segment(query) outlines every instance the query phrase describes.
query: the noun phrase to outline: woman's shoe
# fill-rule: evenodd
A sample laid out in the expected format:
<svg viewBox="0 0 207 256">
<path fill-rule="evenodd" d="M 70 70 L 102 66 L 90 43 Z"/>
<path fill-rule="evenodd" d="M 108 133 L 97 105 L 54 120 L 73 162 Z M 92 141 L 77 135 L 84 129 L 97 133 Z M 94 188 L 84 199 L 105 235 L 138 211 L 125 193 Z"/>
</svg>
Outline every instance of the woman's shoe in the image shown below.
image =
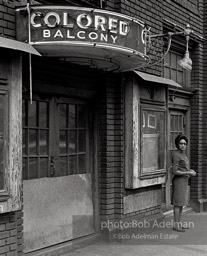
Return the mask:
<svg viewBox="0 0 207 256">
<path fill-rule="evenodd" d="M 184 229 L 190 229 L 190 227 L 188 226 L 182 226 L 182 229 L 186 230 Z"/>
<path fill-rule="evenodd" d="M 184 232 L 186 231 L 182 228 L 178 227 L 173 227 L 173 231 L 174 230 L 178 232 Z"/>
</svg>

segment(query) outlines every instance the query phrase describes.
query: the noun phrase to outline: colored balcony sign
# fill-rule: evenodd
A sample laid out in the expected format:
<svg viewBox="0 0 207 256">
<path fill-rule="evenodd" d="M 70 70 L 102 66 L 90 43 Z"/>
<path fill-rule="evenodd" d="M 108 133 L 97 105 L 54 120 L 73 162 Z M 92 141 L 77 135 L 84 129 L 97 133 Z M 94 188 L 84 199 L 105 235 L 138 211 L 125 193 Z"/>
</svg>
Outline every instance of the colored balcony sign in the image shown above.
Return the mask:
<svg viewBox="0 0 207 256">
<path fill-rule="evenodd" d="M 137 19 L 122 14 L 100 9 L 96 9 L 80 7 L 46 6 L 30 6 L 30 9 L 24 7 L 18 8 L 16 12 L 17 24 L 17 39 L 21 41 L 27 41 L 37 49 L 43 56 L 52 57 L 56 57 L 61 60 L 68 61 L 72 63 L 91 66 L 91 67 L 108 71 L 121 71 L 132 70 L 141 67 L 145 62 L 143 33 L 144 23 Z"/>
</svg>

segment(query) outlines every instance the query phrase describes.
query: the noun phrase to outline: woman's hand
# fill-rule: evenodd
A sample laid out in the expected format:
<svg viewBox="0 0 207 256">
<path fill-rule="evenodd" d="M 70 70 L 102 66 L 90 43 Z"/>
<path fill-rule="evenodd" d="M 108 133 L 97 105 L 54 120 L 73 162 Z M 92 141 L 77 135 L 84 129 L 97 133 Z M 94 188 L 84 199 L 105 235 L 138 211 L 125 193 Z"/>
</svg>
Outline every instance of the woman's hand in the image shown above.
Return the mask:
<svg viewBox="0 0 207 256">
<path fill-rule="evenodd" d="M 190 169 L 189 174 L 191 176 L 196 176 L 196 172 L 194 170 Z"/>
</svg>

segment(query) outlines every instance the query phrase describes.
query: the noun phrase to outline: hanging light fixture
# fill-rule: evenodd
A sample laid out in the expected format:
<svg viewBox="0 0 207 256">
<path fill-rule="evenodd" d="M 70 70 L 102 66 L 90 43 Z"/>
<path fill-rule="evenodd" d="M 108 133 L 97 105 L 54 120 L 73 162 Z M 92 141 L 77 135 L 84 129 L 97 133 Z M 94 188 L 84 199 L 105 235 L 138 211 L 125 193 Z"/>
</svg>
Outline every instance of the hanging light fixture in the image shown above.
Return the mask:
<svg viewBox="0 0 207 256">
<path fill-rule="evenodd" d="M 192 68 L 192 60 L 190 59 L 188 47 L 190 36 L 190 35 L 193 31 L 190 28 L 190 26 L 191 25 L 187 24 L 183 31 L 175 32 L 168 32 L 164 34 L 160 34 L 152 35 L 152 34 L 149 27 L 149 29 L 145 28 L 143 31 L 143 40 L 145 43 L 145 49 L 146 59 L 148 59 L 148 62 L 145 67 L 150 67 L 156 65 L 161 62 L 162 62 L 165 57 L 168 53 L 170 49 L 173 35 L 174 36 L 183 35 L 186 39 L 186 49 L 184 58 L 178 61 L 178 64 L 187 70 L 191 70 Z M 157 48 L 162 49 L 165 43 L 165 39 L 167 43 L 166 51 L 159 55 L 158 56 Z M 150 54 L 150 52 L 152 48 L 152 52 Z"/>
<path fill-rule="evenodd" d="M 185 31 L 184 29 L 184 34 L 186 38 L 186 49 L 185 54 L 183 59 L 178 60 L 178 62 L 177 63 L 182 67 L 187 70 L 191 71 L 192 69 L 192 61 L 190 57 L 188 48 L 190 36 L 189 36 L 192 31 L 189 24 L 187 24 Z"/>
</svg>

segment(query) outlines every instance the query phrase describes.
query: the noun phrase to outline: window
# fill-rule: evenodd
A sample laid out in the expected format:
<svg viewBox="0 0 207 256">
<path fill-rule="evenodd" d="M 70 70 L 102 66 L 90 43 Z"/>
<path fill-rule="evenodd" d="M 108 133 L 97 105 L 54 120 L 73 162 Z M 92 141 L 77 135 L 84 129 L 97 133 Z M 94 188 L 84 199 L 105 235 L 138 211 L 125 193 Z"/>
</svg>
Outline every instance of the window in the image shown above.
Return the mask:
<svg viewBox="0 0 207 256">
<path fill-rule="evenodd" d="M 130 189 L 134 189 L 156 185 L 165 183 L 166 163 L 166 87 L 165 85 L 149 82 L 144 80 L 140 77 L 134 77 L 138 79 L 129 80 L 125 87 L 125 163 L 125 188 Z"/>
<path fill-rule="evenodd" d="M 178 60 L 183 58 L 184 54 L 175 53 L 173 52 L 169 52 L 166 56 L 164 60 L 164 75 L 163 73 L 164 78 L 172 79 L 173 80 L 179 84 L 185 87 L 189 87 L 190 85 L 190 79 L 191 73 L 188 71 L 184 69 L 179 65 L 177 63 Z"/>
<path fill-rule="evenodd" d="M 141 171 L 141 175 L 145 175 L 154 174 L 158 172 L 160 172 L 160 170 L 164 170 L 165 166 L 165 113 L 164 111 L 147 109 L 143 109 L 142 112 L 142 125 L 141 140 L 142 144 L 141 153 L 142 164 Z"/>
<path fill-rule="evenodd" d="M 184 133 L 184 125 L 185 127 L 184 118 L 184 114 L 177 112 L 177 113 L 175 112 L 170 114 L 170 150 L 172 150 L 172 151 L 176 149 L 175 144 L 175 139 L 180 133 Z"/>
</svg>

